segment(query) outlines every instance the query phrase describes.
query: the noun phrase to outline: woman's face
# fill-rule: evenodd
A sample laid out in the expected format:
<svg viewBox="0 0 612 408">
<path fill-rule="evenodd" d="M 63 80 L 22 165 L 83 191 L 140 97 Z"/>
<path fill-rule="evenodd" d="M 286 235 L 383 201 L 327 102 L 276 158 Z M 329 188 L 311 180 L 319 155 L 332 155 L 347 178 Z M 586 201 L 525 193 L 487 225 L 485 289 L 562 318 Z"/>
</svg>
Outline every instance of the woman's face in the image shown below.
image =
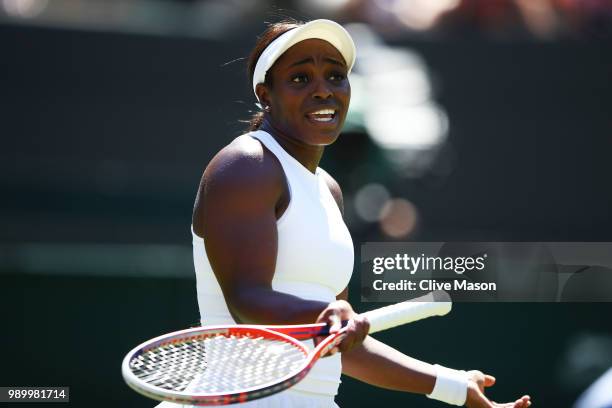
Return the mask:
<svg viewBox="0 0 612 408">
<path fill-rule="evenodd" d="M 290 137 L 308 145 L 329 145 L 337 139 L 346 117 L 350 100 L 350 86 L 347 76 L 347 66 L 342 56 L 336 48 L 326 41 L 317 39 L 310 39 L 298 43 L 290 48 L 279 58 L 268 72 L 272 79 L 272 86 L 268 88 L 262 101 L 270 105 L 270 116 L 273 127 Z"/>
</svg>

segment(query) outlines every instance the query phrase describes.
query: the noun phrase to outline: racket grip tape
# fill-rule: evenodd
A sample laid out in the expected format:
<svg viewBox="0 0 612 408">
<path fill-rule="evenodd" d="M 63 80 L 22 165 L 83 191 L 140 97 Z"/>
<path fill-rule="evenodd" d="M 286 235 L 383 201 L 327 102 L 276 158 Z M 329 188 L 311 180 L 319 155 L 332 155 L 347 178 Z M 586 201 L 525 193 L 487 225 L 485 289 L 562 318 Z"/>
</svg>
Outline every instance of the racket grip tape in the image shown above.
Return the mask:
<svg viewBox="0 0 612 408">
<path fill-rule="evenodd" d="M 369 333 L 374 333 L 429 317 L 446 315 L 452 309 L 452 304 L 449 294 L 443 291 L 435 291 L 424 296 L 400 303 L 365 312 L 364 314 L 368 319 L 370 323 L 370 329 Z"/>
</svg>

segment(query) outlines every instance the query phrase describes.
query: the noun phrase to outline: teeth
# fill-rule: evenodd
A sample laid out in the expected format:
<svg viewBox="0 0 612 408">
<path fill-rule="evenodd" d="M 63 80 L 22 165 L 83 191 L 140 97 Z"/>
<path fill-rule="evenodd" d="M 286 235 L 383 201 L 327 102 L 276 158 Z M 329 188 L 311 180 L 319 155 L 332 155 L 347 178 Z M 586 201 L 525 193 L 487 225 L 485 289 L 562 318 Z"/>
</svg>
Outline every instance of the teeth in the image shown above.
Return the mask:
<svg viewBox="0 0 612 408">
<path fill-rule="evenodd" d="M 324 109 L 311 113 L 314 115 L 324 115 L 333 114 L 336 112 L 332 109 Z"/>
<path fill-rule="evenodd" d="M 329 122 L 333 120 L 331 117 L 326 117 L 328 118 L 312 118 L 316 121 L 323 122 Z"/>
</svg>

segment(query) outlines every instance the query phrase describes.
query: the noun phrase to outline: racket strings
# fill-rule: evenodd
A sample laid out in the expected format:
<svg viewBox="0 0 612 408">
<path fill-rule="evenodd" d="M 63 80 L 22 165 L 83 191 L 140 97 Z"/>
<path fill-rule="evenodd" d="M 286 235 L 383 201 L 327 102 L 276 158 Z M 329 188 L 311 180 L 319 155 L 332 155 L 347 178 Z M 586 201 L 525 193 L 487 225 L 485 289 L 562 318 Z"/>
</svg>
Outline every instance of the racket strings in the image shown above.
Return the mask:
<svg viewBox="0 0 612 408">
<path fill-rule="evenodd" d="M 186 392 L 193 394 L 206 394 L 225 393 L 229 390 L 243 390 L 248 388 L 261 386 L 276 381 L 298 370 L 307 357 L 299 348 L 285 341 L 256 337 L 233 336 L 229 337 L 220 335 L 214 337 L 192 340 L 165 345 L 142 353 L 130 362 L 132 372 L 143 381 L 168 390 Z"/>
</svg>

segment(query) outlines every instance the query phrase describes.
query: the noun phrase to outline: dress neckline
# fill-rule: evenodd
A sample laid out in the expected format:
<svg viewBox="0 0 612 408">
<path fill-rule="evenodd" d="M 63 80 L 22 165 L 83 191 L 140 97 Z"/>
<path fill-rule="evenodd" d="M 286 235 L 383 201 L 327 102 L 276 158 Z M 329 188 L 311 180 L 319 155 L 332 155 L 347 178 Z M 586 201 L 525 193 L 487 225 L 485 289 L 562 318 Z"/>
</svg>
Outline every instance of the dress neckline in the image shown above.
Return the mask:
<svg viewBox="0 0 612 408">
<path fill-rule="evenodd" d="M 257 133 L 259 132 L 265 135 L 267 139 L 277 147 L 287 159 L 293 163 L 296 167 L 300 168 L 303 173 L 308 177 L 317 179 L 321 172 L 320 166 L 315 169 L 315 173 L 313 173 L 282 147 L 274 137 L 269 132 L 262 130 L 257 130 L 251 133 Z"/>
</svg>

